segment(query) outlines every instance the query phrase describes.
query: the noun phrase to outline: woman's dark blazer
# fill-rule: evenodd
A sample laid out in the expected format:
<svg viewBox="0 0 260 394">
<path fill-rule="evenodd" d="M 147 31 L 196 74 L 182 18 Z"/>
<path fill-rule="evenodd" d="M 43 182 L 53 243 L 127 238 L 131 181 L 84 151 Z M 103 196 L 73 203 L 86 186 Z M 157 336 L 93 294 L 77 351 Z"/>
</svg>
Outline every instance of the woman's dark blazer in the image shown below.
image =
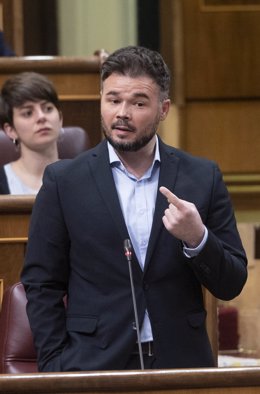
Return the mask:
<svg viewBox="0 0 260 394">
<path fill-rule="evenodd" d="M 33 211 L 25 262 L 21 278 L 26 290 L 28 301 L 27 310 L 38 354 L 39 370 L 44 371 L 109 370 L 124 369 L 136 342 L 136 332 L 133 328 L 134 318 L 128 266 L 124 253 L 124 241 L 129 236 L 120 205 L 109 162 L 107 143 L 103 142 L 72 160 L 62 160 L 47 167 L 41 189 L 37 196 Z M 164 227 L 162 218 L 168 205 L 167 199 L 158 191 L 152 228 L 143 272 L 134 254 L 132 263 L 139 320 L 142 324 L 146 308 L 149 312 L 154 340 L 154 349 L 157 368 L 178 368 L 209 367 L 215 365 L 206 329 L 206 312 L 204 307 L 202 286 L 206 287 L 215 297 L 225 300 L 231 299 L 240 293 L 247 278 L 247 260 L 238 234 L 229 196 L 218 167 L 214 162 L 198 158 L 166 145 L 159 140 L 161 160 L 159 184 L 168 188 L 180 198 L 195 204 L 209 232 L 206 244 L 199 255 L 190 259 L 183 253 L 181 241 L 173 237 Z M 66 309 L 62 300 L 67 295 Z"/>
</svg>

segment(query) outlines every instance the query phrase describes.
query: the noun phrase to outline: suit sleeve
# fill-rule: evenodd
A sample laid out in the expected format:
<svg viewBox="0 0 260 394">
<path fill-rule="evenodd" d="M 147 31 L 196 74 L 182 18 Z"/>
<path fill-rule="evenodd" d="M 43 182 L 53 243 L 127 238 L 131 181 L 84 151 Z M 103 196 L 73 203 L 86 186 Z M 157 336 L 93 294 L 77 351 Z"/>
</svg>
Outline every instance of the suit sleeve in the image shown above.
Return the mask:
<svg viewBox="0 0 260 394">
<path fill-rule="evenodd" d="M 33 209 L 29 233 L 27 249 L 24 265 L 21 276 L 21 280 L 24 285 L 28 301 L 27 306 L 27 312 L 32 331 L 37 352 L 39 369 L 42 370 L 49 361 L 58 360 L 67 340 L 66 327 L 66 313 L 64 305 L 64 297 L 67 291 L 69 268 L 69 257 L 70 243 L 62 212 L 58 190 L 55 179 L 51 168 L 46 169 L 43 181 L 43 185 L 37 196 Z"/>
<path fill-rule="evenodd" d="M 247 260 L 237 228 L 232 205 L 228 191 L 222 179 L 222 175 L 218 167 L 215 166 L 209 207 L 206 216 L 205 223 L 209 232 L 207 241 L 202 251 L 194 258 L 190 262 L 192 268 L 200 281 L 215 297 L 225 300 L 229 300 L 239 295 L 247 279 Z"/>
</svg>

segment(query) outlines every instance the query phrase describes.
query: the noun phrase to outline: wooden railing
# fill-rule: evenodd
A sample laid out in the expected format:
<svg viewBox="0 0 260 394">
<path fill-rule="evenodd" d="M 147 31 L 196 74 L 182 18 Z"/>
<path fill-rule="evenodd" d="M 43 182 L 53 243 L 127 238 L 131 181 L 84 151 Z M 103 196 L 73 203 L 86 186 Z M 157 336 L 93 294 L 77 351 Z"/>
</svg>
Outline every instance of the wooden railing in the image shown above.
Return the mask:
<svg viewBox="0 0 260 394">
<path fill-rule="evenodd" d="M 0 376 L 0 393 L 7 394 L 17 394 L 22 393 L 31 394 L 51 394 L 66 393 L 75 394 L 84 393 L 93 394 L 116 393 L 126 393 L 167 394 L 171 393 L 186 394 L 204 393 L 209 394 L 251 394 L 260 393 L 260 367 L 253 368 L 194 369 L 172 370 L 136 371 L 119 371 L 60 373 L 53 373 L 25 374 L 19 375 L 13 374 Z"/>
</svg>

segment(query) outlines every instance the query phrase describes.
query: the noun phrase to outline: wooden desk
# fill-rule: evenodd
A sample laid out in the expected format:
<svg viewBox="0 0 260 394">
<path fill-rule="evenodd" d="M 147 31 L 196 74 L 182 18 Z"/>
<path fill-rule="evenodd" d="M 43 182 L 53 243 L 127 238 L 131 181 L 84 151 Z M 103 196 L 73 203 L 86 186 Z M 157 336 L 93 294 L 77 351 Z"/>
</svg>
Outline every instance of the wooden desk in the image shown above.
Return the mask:
<svg viewBox="0 0 260 394">
<path fill-rule="evenodd" d="M 29 223 L 31 212 L 35 197 L 33 196 L 23 196 L 1 195 L 0 198 L 0 280 L 1 278 L 0 287 L 0 297 L 2 296 L 3 288 L 19 281 L 21 268 L 22 267 L 27 240 Z"/>
<path fill-rule="evenodd" d="M 144 393 L 149 394 L 217 394 L 251 394 L 260 393 L 260 367 L 253 368 L 226 368 L 169 370 L 139 371 L 112 371 L 96 372 L 74 373 L 57 373 L 27 374 L 19 375 L 13 374 L 0 376 L 0 393 L 9 394 L 23 393 L 30 394 L 53 394 L 64 393 L 77 394 L 82 393 L 95 394 L 116 393 L 127 394 L 131 393 L 140 394 Z"/>
</svg>

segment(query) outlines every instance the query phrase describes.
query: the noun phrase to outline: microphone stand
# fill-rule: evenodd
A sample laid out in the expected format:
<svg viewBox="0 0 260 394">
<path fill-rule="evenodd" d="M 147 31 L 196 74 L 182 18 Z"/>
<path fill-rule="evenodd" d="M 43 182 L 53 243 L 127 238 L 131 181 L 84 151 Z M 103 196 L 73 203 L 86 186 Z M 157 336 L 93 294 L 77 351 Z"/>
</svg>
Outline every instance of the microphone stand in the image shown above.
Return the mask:
<svg viewBox="0 0 260 394">
<path fill-rule="evenodd" d="M 138 317 L 136 302 L 135 292 L 133 279 L 132 268 L 132 247 L 130 239 L 126 239 L 124 242 L 124 247 L 125 255 L 127 259 L 129 268 L 129 273 L 130 279 L 131 289 L 133 304 L 135 320 L 135 328 L 137 332 L 137 339 L 139 355 L 141 367 L 142 370 L 144 370 L 144 365 L 142 349 L 140 334 L 139 320 Z"/>
</svg>

